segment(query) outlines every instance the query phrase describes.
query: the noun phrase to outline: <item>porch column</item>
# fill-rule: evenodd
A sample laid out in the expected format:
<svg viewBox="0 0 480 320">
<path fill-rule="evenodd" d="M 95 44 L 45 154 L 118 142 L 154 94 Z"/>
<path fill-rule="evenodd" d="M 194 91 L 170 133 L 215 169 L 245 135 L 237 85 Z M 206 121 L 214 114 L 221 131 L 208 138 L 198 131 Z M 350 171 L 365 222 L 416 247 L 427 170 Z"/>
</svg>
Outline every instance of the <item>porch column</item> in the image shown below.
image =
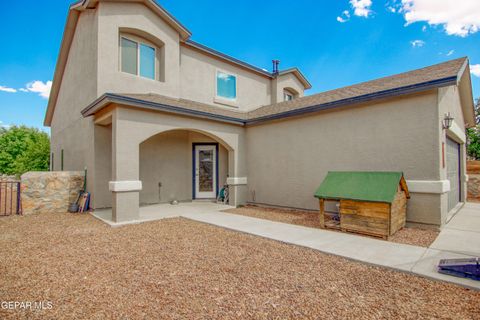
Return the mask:
<svg viewBox="0 0 480 320">
<path fill-rule="evenodd" d="M 245 205 L 247 201 L 247 195 L 248 191 L 247 184 L 246 155 L 245 140 L 244 135 L 239 135 L 235 144 L 233 144 L 234 150 L 229 150 L 229 178 L 227 179 L 227 183 L 229 186 L 229 205 L 236 206 Z"/>
<path fill-rule="evenodd" d="M 134 136 L 130 134 L 131 130 L 128 125 L 128 120 L 122 120 L 118 118 L 118 113 L 114 113 L 112 121 L 112 181 L 109 182 L 109 189 L 112 193 L 112 218 L 114 222 L 120 222 L 138 220 L 139 216 L 139 192 L 142 188 L 142 184 L 139 180 L 139 145 Z"/>
</svg>

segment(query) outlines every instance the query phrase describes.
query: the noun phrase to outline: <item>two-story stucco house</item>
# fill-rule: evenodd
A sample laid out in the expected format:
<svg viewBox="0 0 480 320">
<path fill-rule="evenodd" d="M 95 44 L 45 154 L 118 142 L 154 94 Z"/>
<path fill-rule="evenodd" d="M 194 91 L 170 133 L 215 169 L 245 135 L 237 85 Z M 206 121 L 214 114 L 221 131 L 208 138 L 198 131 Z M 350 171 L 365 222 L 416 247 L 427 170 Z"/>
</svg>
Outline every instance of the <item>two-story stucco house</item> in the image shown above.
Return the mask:
<svg viewBox="0 0 480 320">
<path fill-rule="evenodd" d="M 192 41 L 190 31 L 153 0 L 130 0 L 118 1 L 82 0 L 72 5 L 69 12 L 44 124 L 51 127 L 51 170 L 81 170 L 88 167 L 88 190 L 93 194 L 93 208 L 112 207 L 113 220 L 119 222 L 137 219 L 140 204 L 215 198 L 220 187 L 227 182 L 230 187 L 230 205 L 253 203 L 305 209 L 319 209 L 313 193 L 330 170 L 403 171 L 411 194 L 408 206 L 407 221 L 440 225 L 466 200 L 465 151 L 465 128 L 475 124 L 468 59 L 464 58 L 319 94 L 303 96 L 310 83 L 297 68 L 268 72 Z M 449 113 L 454 119 L 452 125 L 444 129 L 444 118 Z"/>
</svg>

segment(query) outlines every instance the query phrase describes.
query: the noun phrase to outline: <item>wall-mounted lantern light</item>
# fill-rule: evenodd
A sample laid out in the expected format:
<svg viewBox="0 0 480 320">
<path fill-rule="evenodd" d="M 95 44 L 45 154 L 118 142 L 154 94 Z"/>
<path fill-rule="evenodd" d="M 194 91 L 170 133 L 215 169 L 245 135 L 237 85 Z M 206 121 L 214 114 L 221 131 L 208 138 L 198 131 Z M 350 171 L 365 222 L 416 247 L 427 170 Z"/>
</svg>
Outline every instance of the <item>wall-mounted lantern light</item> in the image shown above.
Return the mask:
<svg viewBox="0 0 480 320">
<path fill-rule="evenodd" d="M 447 114 L 445 114 L 443 121 L 443 129 L 449 129 L 452 125 L 454 119 L 451 115 L 449 111 Z"/>
</svg>

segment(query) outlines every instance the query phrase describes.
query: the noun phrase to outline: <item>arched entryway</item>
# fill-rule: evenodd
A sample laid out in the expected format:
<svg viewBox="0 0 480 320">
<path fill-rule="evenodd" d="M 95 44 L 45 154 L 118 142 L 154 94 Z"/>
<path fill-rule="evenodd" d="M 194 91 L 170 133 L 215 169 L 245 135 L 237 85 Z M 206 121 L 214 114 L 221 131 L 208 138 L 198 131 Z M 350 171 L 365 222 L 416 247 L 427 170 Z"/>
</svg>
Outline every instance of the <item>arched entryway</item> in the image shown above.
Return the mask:
<svg viewBox="0 0 480 320">
<path fill-rule="evenodd" d="M 229 171 L 229 152 L 232 152 L 231 148 L 222 141 L 208 133 L 197 130 L 181 129 L 175 129 L 156 134 L 140 143 L 139 150 L 139 177 L 142 182 L 142 189 L 139 196 L 140 205 L 145 205 L 171 202 L 176 200 L 180 202 L 191 201 L 197 199 L 216 199 L 218 192 L 225 184 Z"/>
</svg>

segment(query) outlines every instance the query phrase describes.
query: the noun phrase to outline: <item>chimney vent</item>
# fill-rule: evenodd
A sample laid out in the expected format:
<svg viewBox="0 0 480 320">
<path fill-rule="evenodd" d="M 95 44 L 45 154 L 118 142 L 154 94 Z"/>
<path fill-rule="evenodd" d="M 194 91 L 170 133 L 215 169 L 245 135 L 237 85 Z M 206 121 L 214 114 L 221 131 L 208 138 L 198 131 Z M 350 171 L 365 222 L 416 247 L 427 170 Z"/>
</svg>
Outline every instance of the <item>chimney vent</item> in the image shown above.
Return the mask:
<svg viewBox="0 0 480 320">
<path fill-rule="evenodd" d="M 273 67 L 273 71 L 271 72 L 275 75 L 278 75 L 279 71 L 279 66 L 280 60 L 273 59 L 275 60 L 272 60 Z"/>
</svg>

